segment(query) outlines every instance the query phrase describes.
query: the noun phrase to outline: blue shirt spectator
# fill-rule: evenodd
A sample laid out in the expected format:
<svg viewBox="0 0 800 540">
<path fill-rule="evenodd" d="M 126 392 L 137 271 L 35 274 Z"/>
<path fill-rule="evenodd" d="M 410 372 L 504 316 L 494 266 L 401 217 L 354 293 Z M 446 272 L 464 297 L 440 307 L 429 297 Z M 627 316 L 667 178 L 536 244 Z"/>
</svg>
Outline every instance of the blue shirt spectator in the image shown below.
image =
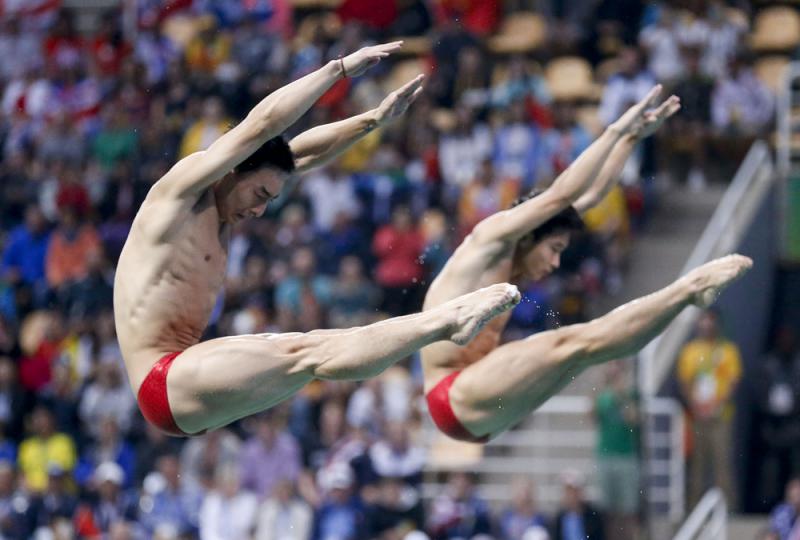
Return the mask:
<svg viewBox="0 0 800 540">
<path fill-rule="evenodd" d="M 798 521 L 798 515 L 800 515 L 800 478 L 794 478 L 786 485 L 786 498 L 785 502 L 777 506 L 772 512 L 770 518 L 770 528 L 779 534 L 780 540 L 788 540 L 793 528 Z"/>
<path fill-rule="evenodd" d="M 46 228 L 46 220 L 37 206 L 31 206 L 26 210 L 25 223 L 17 227 L 10 233 L 7 245 L 2 257 L 2 264 L 0 270 L 2 277 L 12 282 L 21 282 L 28 285 L 32 285 L 43 282 L 45 277 L 45 258 L 49 240 L 49 232 Z"/>
</svg>

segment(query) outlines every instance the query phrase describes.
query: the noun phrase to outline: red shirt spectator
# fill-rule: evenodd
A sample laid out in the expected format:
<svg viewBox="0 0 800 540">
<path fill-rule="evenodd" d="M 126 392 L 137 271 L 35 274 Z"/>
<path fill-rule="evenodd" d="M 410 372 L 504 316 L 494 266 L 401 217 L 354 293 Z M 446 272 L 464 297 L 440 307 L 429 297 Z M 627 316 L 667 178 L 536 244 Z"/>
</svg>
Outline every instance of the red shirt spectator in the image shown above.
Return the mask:
<svg viewBox="0 0 800 540">
<path fill-rule="evenodd" d="M 424 239 L 421 233 L 413 226 L 412 217 L 408 209 L 399 207 L 393 214 L 391 223 L 379 229 L 375 236 L 373 243 L 373 250 L 379 259 L 376 274 L 377 280 L 380 285 L 386 287 L 404 287 L 419 283 L 423 276 L 423 268 L 419 261 L 424 245 Z"/>
<path fill-rule="evenodd" d="M 397 7 L 394 0 L 387 0 L 380 2 L 376 2 L 373 0 L 345 0 L 338 9 L 338 13 L 344 23 L 353 19 L 359 21 L 373 28 L 380 29 L 385 29 L 392 25 L 397 17 Z"/>
</svg>

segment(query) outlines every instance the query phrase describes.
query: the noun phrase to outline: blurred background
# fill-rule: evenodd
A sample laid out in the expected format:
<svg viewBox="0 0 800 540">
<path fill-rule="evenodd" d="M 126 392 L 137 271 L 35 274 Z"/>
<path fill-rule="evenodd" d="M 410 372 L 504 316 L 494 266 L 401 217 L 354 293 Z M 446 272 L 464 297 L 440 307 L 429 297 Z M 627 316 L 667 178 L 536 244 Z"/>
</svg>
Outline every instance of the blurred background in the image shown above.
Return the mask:
<svg viewBox="0 0 800 540">
<path fill-rule="evenodd" d="M 0 249 L 0 539 L 317 539 L 321 540 L 494 538 L 504 540 L 669 538 L 800 539 L 800 355 L 800 64 L 800 14 L 797 2 L 689 0 L 1 0 L 0 5 Z M 137 209 L 152 184 L 179 158 L 205 148 L 272 91 L 345 53 L 401 37 L 404 49 L 358 78 L 339 81 L 287 135 L 375 107 L 386 94 L 420 72 L 428 75 L 424 93 L 401 120 L 364 138 L 334 163 L 306 175 L 295 193 L 258 220 L 238 224 L 231 242 L 227 278 L 206 337 L 360 325 L 418 310 L 426 287 L 473 225 L 534 187 L 546 187 L 612 121 L 658 81 L 682 98 L 683 110 L 633 154 L 616 189 L 586 216 L 587 233 L 574 240 L 556 276 L 523 286 L 525 300 L 513 312 L 506 339 L 589 319 L 675 279 L 682 270 L 735 250 L 755 258 L 756 267 L 709 311 L 689 310 L 638 356 L 591 369 L 517 428 L 483 447 L 451 441 L 436 432 L 426 415 L 418 357 L 412 357 L 364 384 L 315 382 L 282 406 L 199 438 L 169 439 L 144 424 L 128 385 L 112 321 L 112 287 L 115 264 Z"/>
</svg>

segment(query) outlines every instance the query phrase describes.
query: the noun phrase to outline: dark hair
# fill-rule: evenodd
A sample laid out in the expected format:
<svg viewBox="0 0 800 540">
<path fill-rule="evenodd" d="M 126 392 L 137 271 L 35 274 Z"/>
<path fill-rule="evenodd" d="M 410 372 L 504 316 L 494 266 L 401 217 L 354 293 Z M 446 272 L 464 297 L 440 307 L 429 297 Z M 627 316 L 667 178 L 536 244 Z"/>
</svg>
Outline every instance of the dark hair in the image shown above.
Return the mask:
<svg viewBox="0 0 800 540">
<path fill-rule="evenodd" d="M 276 136 L 266 142 L 252 154 L 234 169 L 234 173 L 243 173 L 252 172 L 265 167 L 273 167 L 290 174 L 295 170 L 296 165 L 289 145 L 282 136 Z"/>
<path fill-rule="evenodd" d="M 519 240 L 518 244 L 526 244 L 530 246 L 537 243 L 547 236 L 563 232 L 579 232 L 584 230 L 585 226 L 583 220 L 573 206 L 569 206 L 531 231 Z M 535 189 L 529 193 L 520 197 L 513 202 L 511 207 L 517 206 L 541 194 L 545 190 Z"/>
</svg>

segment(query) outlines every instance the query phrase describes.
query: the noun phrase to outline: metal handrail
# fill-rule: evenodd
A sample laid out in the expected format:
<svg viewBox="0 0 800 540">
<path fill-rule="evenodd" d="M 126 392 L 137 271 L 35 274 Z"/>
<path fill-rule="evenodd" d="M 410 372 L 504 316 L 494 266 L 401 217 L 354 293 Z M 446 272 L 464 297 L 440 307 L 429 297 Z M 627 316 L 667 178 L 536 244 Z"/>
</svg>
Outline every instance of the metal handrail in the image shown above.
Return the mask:
<svg viewBox="0 0 800 540">
<path fill-rule="evenodd" d="M 760 140 L 753 144 L 683 268 L 680 275 L 715 258 L 731 252 L 738 244 L 754 216 L 775 177 L 768 145 Z M 668 375 L 673 362 L 680 348 L 688 337 L 699 314 L 699 310 L 684 310 L 664 332 L 643 349 L 640 356 L 639 386 L 643 396 L 652 396 L 656 394 Z"/>
<path fill-rule="evenodd" d="M 727 505 L 722 491 L 718 488 L 712 488 L 705 494 L 673 538 L 673 540 L 692 540 L 696 539 L 707 540 L 727 540 Z"/>
</svg>

